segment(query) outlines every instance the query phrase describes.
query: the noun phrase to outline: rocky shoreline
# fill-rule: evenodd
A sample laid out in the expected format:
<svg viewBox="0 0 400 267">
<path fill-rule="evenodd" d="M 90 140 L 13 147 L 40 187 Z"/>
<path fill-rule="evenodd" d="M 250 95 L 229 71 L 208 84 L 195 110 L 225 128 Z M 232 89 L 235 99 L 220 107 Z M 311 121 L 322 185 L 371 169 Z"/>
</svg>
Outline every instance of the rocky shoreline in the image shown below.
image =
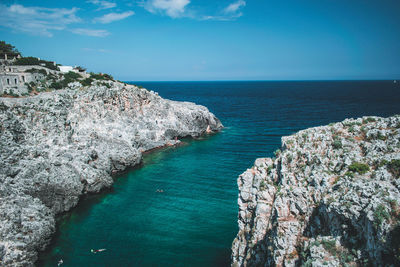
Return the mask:
<svg viewBox="0 0 400 267">
<path fill-rule="evenodd" d="M 55 215 L 68 211 L 77 204 L 82 195 L 97 192 L 113 184 L 112 176 L 140 163 L 143 153 L 158 147 L 175 144 L 183 137 L 196 137 L 211 131 L 219 131 L 222 127 L 221 123 L 207 108 L 187 102 L 179 102 L 163 99 L 156 93 L 130 85 L 114 81 L 98 82 L 94 81 L 89 87 L 71 84 L 70 88 L 22 98 L 0 98 L 0 159 L 2 163 L 0 170 L 0 266 L 33 266 L 37 258 L 37 252 L 44 249 L 49 242 L 55 229 Z"/>
<path fill-rule="evenodd" d="M 232 266 L 390 266 L 399 266 L 400 259 L 400 115 L 387 118 L 369 117 L 354 119 L 347 119 L 342 122 L 304 130 L 290 136 L 282 138 L 282 148 L 275 153 L 275 158 L 260 158 L 256 160 L 254 166 L 246 171 L 238 178 L 239 196 L 238 234 L 232 245 Z"/>
</svg>

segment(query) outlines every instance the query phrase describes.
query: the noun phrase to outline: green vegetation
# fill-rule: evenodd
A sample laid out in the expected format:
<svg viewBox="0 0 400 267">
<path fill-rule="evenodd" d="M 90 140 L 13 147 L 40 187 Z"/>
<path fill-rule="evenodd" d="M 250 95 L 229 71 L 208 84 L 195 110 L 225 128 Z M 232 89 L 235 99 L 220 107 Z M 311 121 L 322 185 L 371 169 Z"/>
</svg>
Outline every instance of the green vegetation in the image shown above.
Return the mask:
<svg viewBox="0 0 400 267">
<path fill-rule="evenodd" d="M 381 203 L 376 209 L 374 212 L 374 224 L 376 228 L 380 227 L 384 221 L 389 219 L 390 217 L 389 213 L 388 213 L 385 208 Z"/>
<path fill-rule="evenodd" d="M 34 84 L 32 87 L 31 83 L 33 82 L 29 83 L 25 83 L 26 87 L 27 85 L 28 90 L 28 94 L 32 92 L 33 90 L 33 88 Z"/>
<path fill-rule="evenodd" d="M 321 243 L 324 248 L 332 255 L 335 255 L 337 250 L 336 247 L 336 241 L 334 240 L 322 240 Z"/>
<path fill-rule="evenodd" d="M 60 82 L 53 82 L 49 87 L 56 90 L 59 90 L 63 88 L 63 84 Z"/>
<path fill-rule="evenodd" d="M 342 148 L 342 144 L 341 140 L 337 137 L 335 137 L 333 142 L 332 145 L 334 149 L 340 149 Z"/>
<path fill-rule="evenodd" d="M 38 69 L 33 68 L 25 70 L 25 72 L 32 73 L 38 73 L 46 76 L 47 74 L 46 70 L 42 69 Z"/>
<path fill-rule="evenodd" d="M 15 57 L 16 57 L 21 54 L 20 53 L 15 47 L 10 44 L 9 44 L 4 41 L 0 41 L 0 58 L 3 59 L 5 58 L 5 55 L 6 53 L 9 59 Z"/>
<path fill-rule="evenodd" d="M 91 72 L 90 75 L 91 78 L 97 80 L 113 80 L 113 77 L 111 75 L 107 74 L 102 74 L 100 73 L 98 74 Z"/>
<path fill-rule="evenodd" d="M 59 68 L 52 62 L 44 60 L 41 60 L 35 57 L 23 57 L 15 60 L 14 65 L 38 65 L 43 66 L 49 69 L 54 70 L 59 70 Z"/>
<path fill-rule="evenodd" d="M 384 141 L 387 140 L 387 137 L 385 136 L 380 132 L 378 132 L 377 139 Z"/>
<path fill-rule="evenodd" d="M 347 126 L 351 127 L 356 125 L 360 126 L 363 125 L 359 122 L 347 122 L 342 124 L 345 126 Z"/>
<path fill-rule="evenodd" d="M 8 94 L 10 96 L 14 97 L 18 97 L 19 95 L 14 93 L 14 92 L 11 88 Z"/>
<path fill-rule="evenodd" d="M 356 172 L 360 174 L 364 174 L 370 170 L 369 166 L 363 163 L 355 162 L 353 162 L 348 168 L 349 171 L 352 172 Z"/>
<path fill-rule="evenodd" d="M 266 185 L 264 181 L 261 181 L 260 184 L 260 189 L 262 190 L 266 188 Z"/>
<path fill-rule="evenodd" d="M 75 70 L 76 68 L 79 72 L 83 72 L 86 71 L 86 68 L 79 66 L 75 67 Z"/>
<path fill-rule="evenodd" d="M 375 122 L 376 120 L 376 119 L 372 117 L 367 117 L 369 118 L 363 119 L 363 124 L 365 124 L 371 122 Z"/>
<path fill-rule="evenodd" d="M 71 71 L 65 74 L 64 75 L 64 79 L 59 81 L 54 81 L 49 87 L 57 90 L 67 87 L 69 83 L 79 81 L 80 78 L 82 78 L 81 75 Z"/>
<path fill-rule="evenodd" d="M 70 71 L 68 73 L 64 74 L 64 78 L 70 80 L 75 81 L 81 78 L 82 78 L 80 74 Z"/>
<path fill-rule="evenodd" d="M 379 162 L 375 162 L 375 166 L 378 168 L 386 166 L 387 170 L 393 174 L 396 178 L 400 178 L 400 159 L 394 159 L 389 162 L 389 161 L 384 159 Z"/>
<path fill-rule="evenodd" d="M 400 178 L 400 159 L 392 159 L 387 165 L 388 171 L 392 173 L 395 177 Z"/>
<path fill-rule="evenodd" d="M 94 80 L 91 78 L 87 78 L 79 82 L 84 86 L 90 86 L 91 84 Z"/>
<path fill-rule="evenodd" d="M 388 165 L 389 162 L 387 160 L 383 160 L 379 162 L 376 162 L 376 166 L 378 167 L 382 167 Z"/>
<path fill-rule="evenodd" d="M 268 176 L 271 172 L 272 168 L 272 167 L 273 166 L 268 166 L 267 171 Z"/>
<path fill-rule="evenodd" d="M 111 88 L 111 85 L 105 82 L 100 83 L 101 86 L 105 86 L 107 88 Z"/>
</svg>

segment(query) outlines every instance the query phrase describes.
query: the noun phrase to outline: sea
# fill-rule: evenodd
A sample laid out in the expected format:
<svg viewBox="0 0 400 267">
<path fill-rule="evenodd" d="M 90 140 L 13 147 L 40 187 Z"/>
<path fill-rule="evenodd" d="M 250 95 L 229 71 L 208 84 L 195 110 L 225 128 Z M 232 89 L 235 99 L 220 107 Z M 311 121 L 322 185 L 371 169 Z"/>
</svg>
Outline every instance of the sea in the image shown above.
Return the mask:
<svg viewBox="0 0 400 267">
<path fill-rule="evenodd" d="M 185 138 L 183 146 L 160 150 L 148 154 L 144 157 L 143 164 L 116 178 L 112 189 L 82 199 L 77 207 L 57 219 L 57 231 L 49 247 L 39 255 L 38 266 L 56 266 L 59 260 L 63 260 L 63 266 L 230 266 L 231 244 L 237 233 L 237 198 L 238 194 L 237 179 L 240 174 L 252 166 L 256 158 L 272 156 L 274 151 L 280 147 L 282 137 L 306 128 L 342 121 L 346 118 L 355 118 L 363 116 L 388 116 L 400 114 L 400 84 L 392 81 L 215 81 L 209 82 L 129 82 L 157 92 L 164 98 L 180 101 L 191 101 L 205 106 L 219 118 L 225 127 L 220 133 L 195 140 Z M 101 252 L 91 254 L 91 249 L 106 249 Z"/>
</svg>

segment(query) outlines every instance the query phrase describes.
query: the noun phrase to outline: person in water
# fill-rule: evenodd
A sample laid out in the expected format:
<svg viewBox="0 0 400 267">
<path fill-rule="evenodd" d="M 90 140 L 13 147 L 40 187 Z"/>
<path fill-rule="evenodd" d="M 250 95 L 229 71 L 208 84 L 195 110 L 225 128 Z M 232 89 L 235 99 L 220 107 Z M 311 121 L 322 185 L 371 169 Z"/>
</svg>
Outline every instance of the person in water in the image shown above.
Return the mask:
<svg viewBox="0 0 400 267">
<path fill-rule="evenodd" d="M 104 251 L 107 249 L 99 249 L 95 250 L 91 249 L 91 252 L 95 254 L 95 253 Z"/>
<path fill-rule="evenodd" d="M 58 262 L 57 266 L 59 266 L 63 264 L 63 260 L 61 258 Z"/>
</svg>

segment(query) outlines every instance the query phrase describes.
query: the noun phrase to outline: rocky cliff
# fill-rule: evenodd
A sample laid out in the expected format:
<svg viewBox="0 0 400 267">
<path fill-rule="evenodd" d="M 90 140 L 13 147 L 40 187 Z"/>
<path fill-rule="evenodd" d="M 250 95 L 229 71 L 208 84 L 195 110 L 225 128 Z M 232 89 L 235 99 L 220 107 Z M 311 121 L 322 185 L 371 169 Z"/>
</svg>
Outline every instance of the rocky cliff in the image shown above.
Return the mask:
<svg viewBox="0 0 400 267">
<path fill-rule="evenodd" d="M 239 193 L 239 214 L 238 219 L 239 231 L 232 245 L 232 266 L 358 266 L 362 265 L 385 266 L 399 266 L 400 262 L 400 134 L 400 115 L 388 118 L 368 117 L 356 119 L 348 119 L 339 123 L 303 130 L 291 136 L 282 138 L 282 149 L 275 152 L 276 158 L 261 158 L 256 160 L 254 166 L 242 174 L 238 179 Z"/>
<path fill-rule="evenodd" d="M 32 266 L 37 258 L 37 251 L 42 249 L 48 244 L 55 227 L 55 214 L 67 211 L 76 205 L 83 194 L 99 192 L 103 188 L 111 186 L 113 182 L 112 175 L 141 162 L 142 152 L 176 142 L 175 137 L 198 136 L 208 131 L 218 131 L 222 126 L 219 120 L 205 107 L 186 102 L 177 102 L 163 99 L 155 93 L 134 86 L 112 81 L 93 82 L 90 87 L 83 88 L 80 84 L 70 84 L 70 89 L 51 92 L 23 98 L 0 98 L 0 266 Z"/>
</svg>

